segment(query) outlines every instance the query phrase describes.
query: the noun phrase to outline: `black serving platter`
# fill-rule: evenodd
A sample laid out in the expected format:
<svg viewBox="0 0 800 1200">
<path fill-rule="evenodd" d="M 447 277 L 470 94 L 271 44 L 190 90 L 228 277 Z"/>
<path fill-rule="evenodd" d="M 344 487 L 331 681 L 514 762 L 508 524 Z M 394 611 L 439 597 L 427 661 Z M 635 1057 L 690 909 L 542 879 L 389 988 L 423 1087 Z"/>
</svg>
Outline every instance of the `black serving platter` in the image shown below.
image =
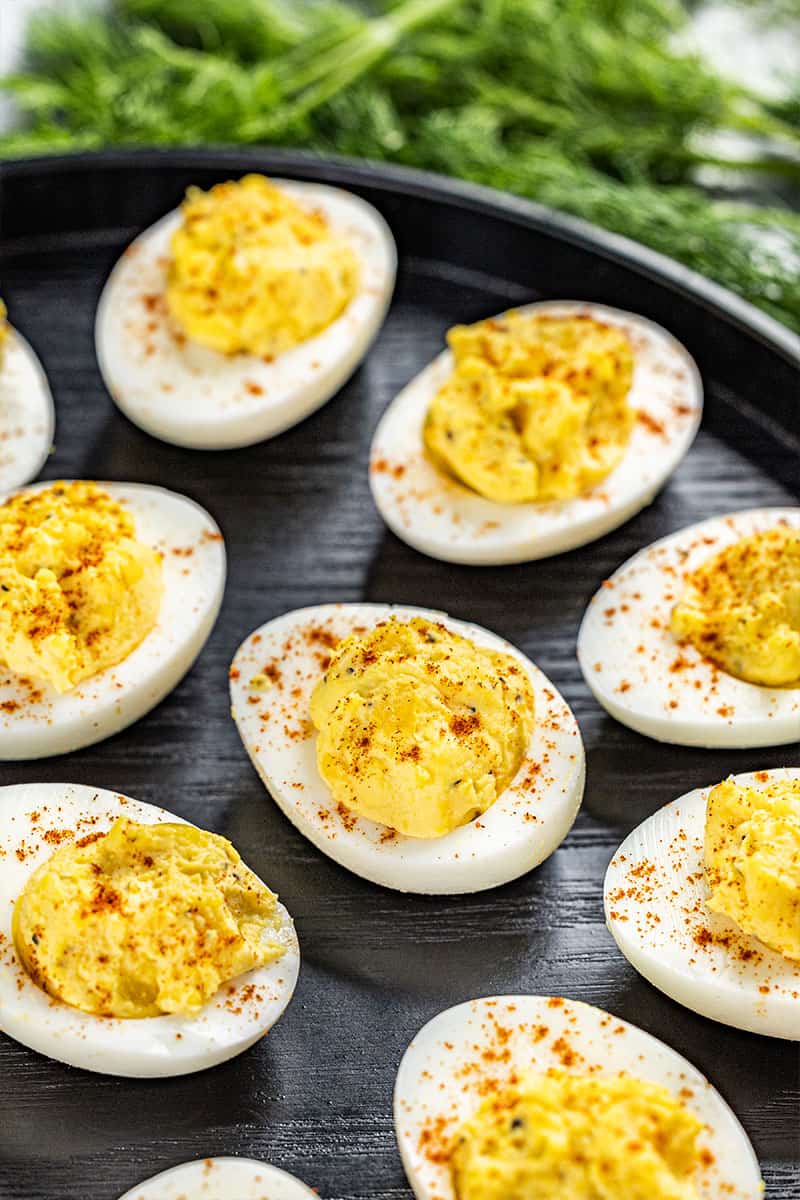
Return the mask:
<svg viewBox="0 0 800 1200">
<path fill-rule="evenodd" d="M 299 1175 L 327 1200 L 409 1198 L 392 1131 L 391 1094 L 397 1062 L 416 1029 L 440 1009 L 477 995 L 518 991 L 563 994 L 601 1006 L 661 1037 L 706 1073 L 737 1112 L 756 1146 L 772 1200 L 800 1197 L 799 1057 L 796 1045 L 736 1031 L 683 1010 L 640 978 L 618 953 L 603 923 L 602 886 L 605 867 L 619 841 L 639 821 L 674 796 L 737 771 L 800 763 L 800 747 L 717 752 L 662 746 L 616 725 L 592 700 L 578 673 L 574 642 L 582 611 L 599 582 L 640 546 L 696 520 L 738 508 L 800 502 L 800 339 L 730 294 L 634 244 L 504 195 L 408 171 L 274 152 L 180 151 L 111 153 L 6 164 L 2 169 L 1 287 L 13 320 L 42 357 L 58 404 L 56 446 L 43 475 L 135 480 L 166 485 L 193 496 L 216 516 L 228 541 L 229 582 L 219 624 L 194 670 L 155 712 L 107 742 L 63 758 L 1 766 L 0 784 L 61 779 L 121 790 L 230 836 L 250 864 L 277 889 L 296 920 L 304 961 L 295 1000 L 267 1039 L 236 1060 L 197 1075 L 162 1081 L 128 1081 L 58 1065 L 0 1035 L 0 1196 L 5 1200 L 111 1200 L 145 1177 L 183 1160 L 221 1153 L 265 1158 Z M 259 623 L 299 605 L 358 599 L 436 606 L 487 626 L 518 644 L 555 680 L 579 718 L 589 759 L 585 805 L 571 834 L 550 860 L 525 878 L 489 893 L 455 898 L 408 897 L 362 882 L 320 854 L 280 815 L 247 760 L 229 713 L 226 672 L 239 641 Z M 539 297 L 589 298 L 636 311 L 665 325 L 687 345 L 703 372 L 707 406 L 702 430 L 691 453 L 655 503 L 622 528 L 590 546 L 547 561 L 500 569 L 454 567 L 426 559 L 388 534 L 371 503 L 367 480 L 368 446 L 378 417 L 399 388 L 439 350 L 446 327 Z M 392 310 L 370 356 L 341 393 L 299 427 L 252 449 L 220 453 L 178 450 L 144 435 L 118 413 L 101 384 L 91 330 L 100 288 L 115 258 L 138 230 L 178 203 L 189 182 L 204 186 L 249 170 L 330 182 L 362 194 L 385 214 L 399 243 L 400 269 Z"/>
</svg>

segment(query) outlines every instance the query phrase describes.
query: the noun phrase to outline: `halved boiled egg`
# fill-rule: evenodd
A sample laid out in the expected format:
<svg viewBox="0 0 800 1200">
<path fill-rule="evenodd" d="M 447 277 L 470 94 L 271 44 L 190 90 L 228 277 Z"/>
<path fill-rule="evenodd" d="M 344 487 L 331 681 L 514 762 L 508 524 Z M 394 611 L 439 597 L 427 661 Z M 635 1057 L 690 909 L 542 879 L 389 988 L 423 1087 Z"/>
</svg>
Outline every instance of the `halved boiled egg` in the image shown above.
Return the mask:
<svg viewBox="0 0 800 1200">
<path fill-rule="evenodd" d="M 101 298 L 96 319 L 96 348 L 101 371 L 115 404 L 139 427 L 166 442 L 194 448 L 221 449 L 250 445 L 284 431 L 322 406 L 345 382 L 364 357 L 383 320 L 393 290 L 397 255 L 389 228 L 373 206 L 346 191 L 322 185 L 250 176 L 239 182 L 219 185 L 208 194 L 190 192 L 185 209 L 173 211 L 135 239 L 112 271 Z M 334 245 L 333 260 L 322 259 L 322 250 Z M 287 237 L 277 236 L 278 220 Z"/>
<path fill-rule="evenodd" d="M 564 552 L 605 535 L 651 502 L 688 450 L 697 432 L 702 412 L 702 384 L 694 362 L 684 347 L 662 328 L 638 316 L 598 304 L 548 301 L 530 305 L 482 324 L 501 326 L 510 316 L 565 323 L 594 323 L 597 330 L 621 331 L 633 360 L 630 387 L 615 408 L 624 408 L 629 427 L 620 456 L 607 456 L 610 473 L 597 466 L 614 439 L 604 440 L 604 430 L 587 438 L 586 461 L 605 476 L 572 498 L 505 502 L 486 497 L 435 462 L 424 442 L 433 400 L 454 373 L 454 353 L 446 350 L 408 384 L 387 409 L 376 430 L 371 450 L 370 481 L 375 502 L 385 521 L 397 536 L 425 554 L 445 561 L 478 565 L 530 561 Z M 553 381 L 548 363 L 539 363 L 536 376 L 529 380 L 516 360 L 508 365 L 510 387 L 518 389 L 522 407 L 529 404 L 528 428 L 522 431 L 522 448 L 533 447 L 534 458 L 541 448 L 563 436 L 566 451 L 585 418 L 582 395 L 569 389 L 569 371 L 562 355 L 559 382 Z M 484 474 L 493 473 L 504 490 L 517 473 L 523 479 L 534 470 L 529 459 L 512 450 L 509 438 L 494 426 L 471 447 Z M 591 347 L 580 363 L 581 371 L 595 372 L 596 393 L 606 407 L 613 383 L 614 353 L 606 351 L 602 359 Z M 541 483 L 555 478 L 562 463 L 542 450 Z M 441 429 L 441 437 L 459 438 L 463 430 Z M 487 445 L 501 451 L 501 459 L 487 459 Z M 563 409 L 555 430 L 555 408 Z M 509 421 L 514 416 L 497 400 Z M 508 425 L 512 442 L 519 440 Z M 467 372 L 477 369 L 467 361 Z"/>
<path fill-rule="evenodd" d="M 302 1183 L 292 1175 L 274 1166 L 254 1160 L 236 1157 L 213 1157 L 181 1164 L 163 1171 L 125 1193 L 119 1200 L 191 1200 L 318 1200 L 318 1193 Z"/>
<path fill-rule="evenodd" d="M 264 784 L 289 819 L 323 852 L 361 877 L 401 891 L 434 894 L 471 893 L 506 883 L 530 870 L 554 851 L 572 826 L 582 798 L 586 762 L 580 732 L 571 711 L 552 683 L 520 651 L 489 631 L 438 612 L 402 606 L 357 603 L 311 607 L 286 614 L 258 628 L 238 649 L 230 671 L 233 715 L 244 744 Z"/>
<path fill-rule="evenodd" d="M 4 320 L 5 308 L 0 300 L 0 493 L 22 486 L 37 475 L 45 462 L 52 447 L 55 421 L 53 400 L 45 373 L 37 356 L 25 338 Z"/>
<path fill-rule="evenodd" d="M 605 878 L 604 899 L 607 925 L 624 956 L 647 980 L 678 1002 L 703 1015 L 741 1029 L 774 1037 L 800 1040 L 800 961 L 792 960 L 742 930 L 729 916 L 708 907 L 709 888 L 703 860 L 707 802 L 712 789 L 699 787 L 655 812 L 627 837 L 611 861 Z M 731 784 L 763 791 L 782 781 L 800 780 L 800 768 L 753 772 L 732 777 Z M 776 875 L 768 915 L 778 917 L 781 896 L 780 877 Z M 795 860 L 793 882 L 791 861 L 785 868 L 783 881 L 788 889 L 800 887 Z M 788 921 L 796 924 L 796 899 L 789 903 Z"/>
<path fill-rule="evenodd" d="M 129 1018 L 99 1015 L 47 994 L 23 965 L 12 930 L 12 919 L 21 896 L 37 871 L 67 846 L 95 847 L 120 819 L 148 827 L 173 823 L 179 828 L 195 828 L 167 811 L 106 790 L 71 784 L 46 783 L 3 787 L 0 796 L 0 1029 L 19 1042 L 52 1058 L 87 1070 L 132 1077 L 159 1077 L 186 1074 L 220 1063 L 244 1051 L 267 1032 L 284 1010 L 292 996 L 299 968 L 299 949 L 290 916 L 281 904 L 274 904 L 276 956 L 265 964 L 229 980 L 194 1013 L 173 1008 L 160 1015 Z M 47 890 L 38 892 L 40 910 L 27 908 L 16 928 L 29 950 L 32 945 L 44 951 L 50 938 L 56 939 L 54 962 L 62 972 L 72 969 L 72 984 L 95 999 L 103 993 L 94 974 L 100 961 L 97 931 L 93 934 L 92 959 L 74 949 L 75 931 L 66 924 L 72 911 L 69 900 L 77 869 L 72 865 L 65 880 L 47 880 Z M 137 884 L 133 879 L 130 903 L 117 878 L 105 875 L 98 862 L 93 870 L 96 893 L 87 910 L 92 916 L 108 909 L 108 938 L 114 947 L 125 934 L 128 905 L 135 907 Z M 113 984 L 115 997 L 129 1004 L 143 1003 L 152 990 L 152 981 L 139 980 L 134 973 Z M 161 956 L 171 954 L 171 912 L 154 913 L 151 935 L 159 940 Z M 233 901 L 246 922 L 249 902 L 247 896 Z M 153 870 L 153 863 L 134 853 L 131 860 Z M 142 886 L 149 897 L 155 885 L 152 876 Z M 135 935 L 141 939 L 143 922 L 139 910 Z M 202 871 L 202 857 L 189 867 L 190 873 Z M 211 899 L 208 911 L 218 913 L 220 900 Z M 199 946 L 204 936 L 199 925 L 196 931 Z M 134 954 L 124 965 L 131 973 Z M 63 894 L 52 903 L 59 885 Z M 204 944 L 213 951 L 212 937 Z M 168 881 L 179 879 L 173 870 Z"/>
<path fill-rule="evenodd" d="M 496 1138 L 493 1153 L 484 1159 L 486 1181 L 492 1189 L 479 1189 L 479 1164 L 473 1164 L 466 1192 L 456 1184 L 454 1153 L 468 1123 L 477 1120 L 496 1095 L 501 1117 L 511 1093 L 551 1072 L 596 1080 L 632 1080 L 665 1089 L 687 1111 L 686 1125 L 703 1125 L 697 1140 L 697 1166 L 690 1180 L 680 1180 L 683 1190 L 641 1189 L 637 1195 L 696 1197 L 700 1200 L 756 1200 L 764 1194 L 758 1164 L 746 1134 L 721 1096 L 691 1064 L 658 1039 L 600 1009 L 570 999 L 524 995 L 480 998 L 446 1010 L 429 1021 L 414 1038 L 400 1064 L 394 1091 L 395 1130 L 403 1164 L 417 1200 L 469 1200 L 480 1195 L 523 1197 L 539 1193 L 535 1183 L 548 1161 L 569 1145 L 563 1110 L 546 1111 L 542 1125 L 532 1131 L 534 1156 L 527 1161 L 518 1140 L 525 1137 L 524 1119 L 509 1111 L 507 1123 L 517 1120 L 519 1128 L 510 1128 L 511 1158 L 504 1169 Z M 644 1150 L 627 1132 L 622 1146 L 606 1143 L 606 1176 L 614 1159 L 624 1161 L 633 1175 L 637 1154 Z M 597 1187 L 579 1194 L 622 1198 L 622 1192 L 601 1189 L 605 1171 L 598 1161 Z M 528 1161 L 533 1190 L 525 1192 L 522 1172 Z M 686 1140 L 676 1151 L 686 1152 Z M 551 1188 L 546 1195 L 562 1195 Z"/>
<path fill-rule="evenodd" d="M 664 742 L 703 747 L 752 747 L 777 745 L 800 741 L 800 680 L 792 686 L 766 686 L 746 679 L 748 659 L 763 667 L 765 639 L 769 639 L 772 666 L 780 654 L 800 656 L 800 626 L 793 630 L 791 613 L 800 595 L 800 576 L 778 580 L 779 570 L 791 571 L 789 554 L 778 547 L 800 528 L 800 508 L 767 508 L 743 511 L 709 519 L 657 541 L 624 563 L 593 597 L 579 629 L 577 652 L 583 675 L 599 703 L 616 719 L 638 732 Z M 676 611 L 694 613 L 699 632 L 696 643 L 673 631 Z M 728 641 L 735 648 L 738 676 L 719 665 Z M 773 545 L 774 569 L 766 571 L 763 539 Z M 724 583 L 717 610 L 702 607 Z M 735 578 L 734 561 L 744 568 L 741 579 Z M 748 564 L 759 571 L 747 578 Z"/>
<path fill-rule="evenodd" d="M 0 667 L 0 760 L 22 760 L 66 753 L 111 736 L 140 718 L 162 700 L 190 669 L 213 628 L 223 596 L 226 569 L 223 537 L 210 515 L 192 500 L 156 486 L 121 483 L 66 483 L 36 485 L 13 495 L 0 510 L 0 658 L 8 664 Z M 111 665 L 86 675 L 93 654 L 105 646 L 121 645 L 120 656 L 107 659 Z M 78 621 L 82 632 L 79 646 L 73 645 Z M 132 519 L 135 541 L 124 527 Z M 109 550 L 101 557 L 100 544 Z"/>
</svg>

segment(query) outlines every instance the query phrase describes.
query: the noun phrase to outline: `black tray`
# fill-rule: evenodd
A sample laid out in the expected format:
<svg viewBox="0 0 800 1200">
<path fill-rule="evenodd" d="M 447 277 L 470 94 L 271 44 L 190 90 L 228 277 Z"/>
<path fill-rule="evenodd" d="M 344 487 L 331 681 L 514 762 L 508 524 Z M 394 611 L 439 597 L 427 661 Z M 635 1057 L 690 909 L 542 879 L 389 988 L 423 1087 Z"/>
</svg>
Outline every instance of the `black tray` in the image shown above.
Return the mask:
<svg viewBox="0 0 800 1200">
<path fill-rule="evenodd" d="M 633 826 L 673 796 L 736 771 L 800 763 L 800 748 L 718 753 L 662 746 L 622 728 L 597 708 L 581 679 L 575 657 L 576 626 L 596 585 L 637 548 L 692 521 L 737 508 L 800 501 L 800 339 L 738 299 L 655 254 L 525 202 L 412 172 L 270 152 L 111 153 L 13 164 L 3 167 L 2 288 L 15 322 L 41 355 L 58 403 L 56 449 L 43 474 L 156 482 L 192 495 L 216 516 L 226 536 L 231 571 L 220 621 L 195 670 L 156 711 L 119 736 L 69 757 L 1 767 L 0 783 L 65 780 L 119 789 L 228 835 L 281 896 L 296 919 L 304 962 L 296 998 L 270 1036 L 238 1059 L 198 1075 L 163 1081 L 127 1081 L 68 1069 L 0 1036 L 0 1196 L 5 1200 L 109 1200 L 158 1170 L 196 1156 L 235 1154 L 264 1158 L 295 1172 L 329 1200 L 397 1200 L 410 1196 L 392 1137 L 391 1092 L 398 1060 L 416 1029 L 440 1009 L 476 995 L 520 991 L 563 994 L 597 1004 L 661 1037 L 707 1074 L 736 1111 L 754 1141 L 773 1200 L 800 1198 L 797 1046 L 736 1031 L 685 1011 L 642 980 L 618 953 L 603 923 L 602 878 L 613 849 Z M 272 804 L 246 757 L 229 714 L 226 672 L 236 646 L 257 624 L 300 604 L 363 599 L 436 606 L 487 626 L 517 643 L 551 676 L 576 711 L 587 746 L 588 782 L 583 811 L 565 844 L 538 871 L 493 892 L 457 898 L 407 897 L 364 883 L 317 852 Z M 368 446 L 378 416 L 399 388 L 439 350 L 445 328 L 538 297 L 588 298 L 637 311 L 664 324 L 688 346 L 704 374 L 707 404 L 703 428 L 691 453 L 656 502 L 621 529 L 586 548 L 544 562 L 501 569 L 458 568 L 428 560 L 389 535 L 371 504 L 367 481 Z M 237 452 L 207 453 L 176 449 L 147 437 L 118 414 L 102 386 L 93 351 L 92 320 L 102 282 L 132 234 L 176 204 L 189 182 L 203 185 L 253 169 L 339 184 L 362 194 L 385 214 L 397 238 L 401 262 L 395 301 L 372 353 L 340 395 L 301 425 L 270 442 Z"/>
</svg>

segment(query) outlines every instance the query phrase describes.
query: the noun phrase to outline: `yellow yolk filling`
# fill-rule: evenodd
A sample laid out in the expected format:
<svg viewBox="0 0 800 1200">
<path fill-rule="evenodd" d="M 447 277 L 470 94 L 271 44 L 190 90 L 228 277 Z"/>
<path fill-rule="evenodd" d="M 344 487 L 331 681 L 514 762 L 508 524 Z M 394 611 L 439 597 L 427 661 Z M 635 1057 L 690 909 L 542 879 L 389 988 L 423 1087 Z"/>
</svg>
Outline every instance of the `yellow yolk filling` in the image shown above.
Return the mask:
<svg viewBox="0 0 800 1200">
<path fill-rule="evenodd" d="M 248 175 L 241 180 L 219 184 L 206 193 L 191 187 L 183 206 L 183 222 L 173 235 L 166 297 L 171 314 L 190 339 L 227 355 L 242 352 L 270 358 L 320 333 L 341 315 L 358 291 L 360 266 L 352 246 L 340 235 L 333 232 L 323 214 L 299 204 L 262 176 Z"/>
<path fill-rule="evenodd" d="M 390 618 L 362 636 L 352 635 L 336 648 L 325 677 L 317 685 L 311 699 L 311 718 L 318 731 L 317 756 L 319 770 L 338 804 L 411 837 L 432 838 L 442 836 L 486 811 L 513 779 L 527 750 L 534 722 L 534 694 L 528 675 L 512 655 L 483 648 L 437 624 L 419 617 L 407 622 Z"/>
<path fill-rule="evenodd" d="M 8 339 L 10 328 L 7 319 L 7 310 L 4 302 L 0 298 L 0 367 L 2 367 L 6 344 Z"/>
<path fill-rule="evenodd" d="M 731 780 L 722 781 L 708 795 L 705 834 L 705 864 L 710 893 L 707 903 L 709 908 L 732 919 L 746 933 L 756 937 L 767 946 L 790 959 L 800 961 L 800 780 L 776 781 L 763 789 L 739 786 Z"/>
<path fill-rule="evenodd" d="M 698 1194 L 692 1180 L 700 1161 L 696 1143 L 702 1123 L 664 1087 L 630 1077 L 581 1076 L 556 1072 L 531 1078 L 518 1089 L 487 1098 L 461 1130 L 450 1161 L 457 1200 L 601 1200 L 697 1200 Z"/>
<path fill-rule="evenodd" d="M 730 674 L 751 683 L 769 686 L 800 685 L 800 529 L 777 528 L 744 538 L 714 555 L 688 576 L 683 595 L 672 611 L 671 630 L 679 641 L 690 641 L 700 652 Z"/>
<path fill-rule="evenodd" d="M 446 337 L 455 360 L 453 373 L 436 393 L 427 415 L 423 434 L 426 446 L 435 463 L 481 495 L 497 502 L 553 501 L 578 496 L 607 476 L 623 457 L 635 419 L 627 399 L 633 375 L 633 354 L 623 331 L 584 316 L 568 317 L 531 316 L 512 312 L 505 316 L 451 329 Z"/>
<path fill-rule="evenodd" d="M 51 683 L 58 692 L 65 692 L 84 679 L 120 662 L 146 637 L 156 623 L 163 590 L 160 554 L 137 540 L 131 515 L 103 489 L 89 482 L 59 483 L 43 490 L 15 495 L 0 507 L 0 659 L 15 673 Z"/>
<path fill-rule="evenodd" d="M 119 818 L 107 834 L 60 847 L 30 878 L 15 905 L 12 932 L 17 951 L 30 977 L 50 995 L 87 1013 L 125 1018 L 153 1017 L 164 1013 L 196 1013 L 225 981 L 279 958 L 285 952 L 277 939 L 276 896 L 243 864 L 236 850 L 226 838 L 182 824 L 143 825 Z"/>
</svg>

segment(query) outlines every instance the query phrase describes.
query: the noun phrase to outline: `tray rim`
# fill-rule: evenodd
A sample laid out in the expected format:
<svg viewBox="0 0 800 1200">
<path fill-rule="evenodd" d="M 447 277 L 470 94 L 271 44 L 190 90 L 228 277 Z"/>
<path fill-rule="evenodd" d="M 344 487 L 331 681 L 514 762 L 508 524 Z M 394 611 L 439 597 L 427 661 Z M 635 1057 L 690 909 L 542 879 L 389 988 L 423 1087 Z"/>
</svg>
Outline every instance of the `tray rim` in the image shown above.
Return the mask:
<svg viewBox="0 0 800 1200">
<path fill-rule="evenodd" d="M 499 217 L 584 249 L 627 268 L 708 309 L 712 315 L 756 339 L 800 371 L 800 334 L 728 289 L 671 258 L 636 241 L 534 201 L 500 190 L 441 174 L 376 160 L 320 153 L 294 148 L 215 145 L 198 147 L 141 147 L 105 149 L 25 157 L 0 162 L 0 184 L 5 180 L 50 174 L 60 176 L 87 169 L 100 171 L 125 169 L 215 167 L 246 170 L 258 164 L 267 173 L 282 173 L 336 186 L 366 186 L 390 193 L 447 203 L 454 207 L 493 217 Z"/>
</svg>

